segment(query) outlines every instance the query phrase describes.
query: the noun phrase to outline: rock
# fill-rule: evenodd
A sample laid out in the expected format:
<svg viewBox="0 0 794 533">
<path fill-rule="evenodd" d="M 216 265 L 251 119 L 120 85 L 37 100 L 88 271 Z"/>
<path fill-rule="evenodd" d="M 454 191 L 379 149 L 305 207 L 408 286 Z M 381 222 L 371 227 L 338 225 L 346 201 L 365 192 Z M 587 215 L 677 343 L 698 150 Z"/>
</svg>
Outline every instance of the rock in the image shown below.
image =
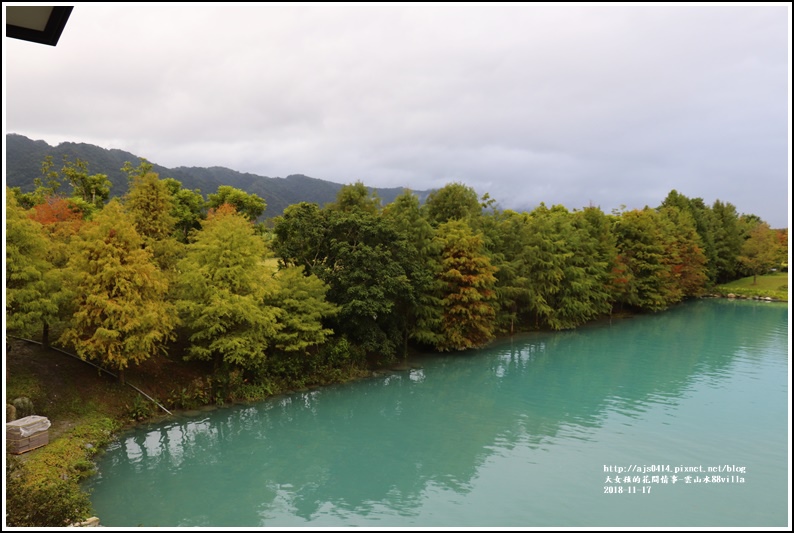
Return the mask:
<svg viewBox="0 0 794 533">
<path fill-rule="evenodd" d="M 98 517 L 93 516 L 82 522 L 72 524 L 72 527 L 100 527 L 100 521 Z"/>
<path fill-rule="evenodd" d="M 736 295 L 733 293 L 729 293 L 727 296 L 727 298 L 736 298 Z"/>
</svg>

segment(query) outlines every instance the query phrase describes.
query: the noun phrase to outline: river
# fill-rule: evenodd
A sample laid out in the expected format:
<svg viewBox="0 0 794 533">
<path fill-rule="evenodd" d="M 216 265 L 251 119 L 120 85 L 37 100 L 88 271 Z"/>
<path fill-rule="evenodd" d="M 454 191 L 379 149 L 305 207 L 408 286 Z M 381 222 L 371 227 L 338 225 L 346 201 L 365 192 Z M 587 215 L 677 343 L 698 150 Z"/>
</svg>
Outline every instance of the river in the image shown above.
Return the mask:
<svg viewBox="0 0 794 533">
<path fill-rule="evenodd" d="M 137 527 L 784 527 L 788 525 L 789 417 L 788 307 L 782 303 L 711 299 L 688 302 L 665 312 L 590 325 L 568 332 L 525 334 L 496 342 L 479 351 L 419 357 L 411 370 L 395 371 L 356 382 L 278 397 L 250 405 L 237 405 L 145 425 L 121 435 L 98 460 L 99 472 L 85 484 L 103 526 Z"/>
</svg>

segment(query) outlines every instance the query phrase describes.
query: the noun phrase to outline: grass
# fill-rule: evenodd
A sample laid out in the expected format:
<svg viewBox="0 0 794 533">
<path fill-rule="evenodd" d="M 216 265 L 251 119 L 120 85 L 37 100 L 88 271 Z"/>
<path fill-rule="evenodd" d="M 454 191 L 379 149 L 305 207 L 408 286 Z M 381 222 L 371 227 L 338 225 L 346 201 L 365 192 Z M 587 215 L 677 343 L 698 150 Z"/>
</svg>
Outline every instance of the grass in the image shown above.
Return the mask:
<svg viewBox="0 0 794 533">
<path fill-rule="evenodd" d="M 35 405 L 44 395 L 40 384 L 36 376 L 24 367 L 17 375 L 15 375 L 13 380 L 9 380 L 6 385 L 6 403 L 11 403 L 15 398 L 22 397 L 27 397 L 32 399 Z"/>
<path fill-rule="evenodd" d="M 756 297 L 768 297 L 782 301 L 788 301 L 788 272 L 776 272 L 756 277 L 756 284 L 753 284 L 754 279 L 752 276 L 733 281 L 727 284 L 719 285 L 715 288 L 715 292 L 724 295 L 732 293 L 738 296 L 749 298 Z"/>
</svg>

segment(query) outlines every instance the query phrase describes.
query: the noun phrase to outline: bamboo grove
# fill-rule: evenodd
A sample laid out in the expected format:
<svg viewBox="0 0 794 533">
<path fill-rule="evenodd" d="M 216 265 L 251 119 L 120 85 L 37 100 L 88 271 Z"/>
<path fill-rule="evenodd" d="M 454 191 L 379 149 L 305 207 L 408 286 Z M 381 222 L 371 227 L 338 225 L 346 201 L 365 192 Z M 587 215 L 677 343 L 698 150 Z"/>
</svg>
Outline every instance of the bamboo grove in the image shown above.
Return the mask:
<svg viewBox="0 0 794 533">
<path fill-rule="evenodd" d="M 6 327 L 9 334 L 38 336 L 118 372 L 152 357 L 175 356 L 211 363 L 216 373 L 241 373 L 251 380 L 298 379 L 307 373 L 332 373 L 402 358 L 410 351 L 460 351 L 484 346 L 497 336 L 523 331 L 571 329 L 618 312 L 659 312 L 683 300 L 705 294 L 712 285 L 767 271 L 787 260 L 787 230 L 773 230 L 756 215 L 740 215 L 732 204 L 715 201 L 711 206 L 672 190 L 658 207 L 605 212 L 594 206 L 574 210 L 541 204 L 529 213 L 498 209 L 488 195 L 481 197 L 463 183 L 452 183 L 432 193 L 424 204 L 408 190 L 385 207 L 361 182 L 344 186 L 332 204 L 299 203 L 289 206 L 281 216 L 260 223 L 267 205 L 260 197 L 224 185 L 205 199 L 199 190 L 186 190 L 175 179 L 161 179 L 143 159 L 137 168 L 125 164 L 130 189 L 123 197 L 110 199 L 107 176 L 89 175 L 85 162 L 67 163 L 59 173 L 48 159 L 32 193 L 6 189 Z M 60 192 L 68 183 L 71 194 Z"/>
</svg>

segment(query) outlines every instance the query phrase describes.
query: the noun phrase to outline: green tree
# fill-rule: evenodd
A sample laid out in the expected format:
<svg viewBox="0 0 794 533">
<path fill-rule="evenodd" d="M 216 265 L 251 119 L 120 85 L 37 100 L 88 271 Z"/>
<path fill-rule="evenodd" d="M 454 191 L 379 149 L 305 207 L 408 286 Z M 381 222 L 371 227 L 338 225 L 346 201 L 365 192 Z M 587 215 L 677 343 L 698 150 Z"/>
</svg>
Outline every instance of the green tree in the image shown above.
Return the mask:
<svg viewBox="0 0 794 533">
<path fill-rule="evenodd" d="M 18 204 L 25 209 L 29 209 L 44 202 L 48 198 L 56 196 L 61 185 L 60 177 L 58 171 L 53 169 L 54 165 L 52 156 L 46 156 L 41 165 L 41 176 L 33 179 L 35 188 L 33 192 L 23 193 L 19 187 L 15 187 L 11 189 L 17 198 Z"/>
<path fill-rule="evenodd" d="M 476 192 L 470 187 L 458 182 L 453 182 L 429 194 L 424 206 L 428 219 L 432 225 L 437 226 L 451 220 L 469 220 L 478 216 L 482 213 L 482 206 Z"/>
<path fill-rule="evenodd" d="M 780 263 L 781 247 L 775 231 L 771 229 L 767 223 L 762 222 L 755 225 L 755 227 L 749 232 L 748 237 L 744 242 L 738 259 L 742 265 L 748 269 L 753 275 L 753 285 L 757 284 L 757 276 L 768 273 L 772 268 L 777 267 Z"/>
<path fill-rule="evenodd" d="M 667 236 L 659 226 L 662 222 L 658 213 L 650 208 L 624 212 L 614 226 L 620 258 L 628 273 L 629 282 L 623 297 L 626 304 L 642 309 L 653 311 L 663 310 L 676 301 L 675 287 L 670 265 L 665 256 L 668 246 Z"/>
<path fill-rule="evenodd" d="M 336 200 L 326 206 L 326 209 L 333 211 L 363 211 L 372 214 L 379 212 L 381 208 L 381 202 L 377 194 L 366 187 L 360 180 L 353 184 L 344 185 L 337 194 Z"/>
<path fill-rule="evenodd" d="M 277 317 L 279 327 L 273 339 L 274 348 L 284 353 L 303 355 L 311 348 L 322 344 L 333 334 L 333 330 L 324 326 L 324 321 L 338 312 L 338 308 L 326 300 L 328 286 L 315 275 L 304 275 L 304 270 L 302 266 L 280 269 L 274 277 L 275 289 L 264 297 L 264 304 L 279 310 Z"/>
<path fill-rule="evenodd" d="M 407 276 L 405 263 L 410 260 L 410 253 L 404 248 L 405 243 L 374 207 L 376 200 L 361 186 L 348 186 L 342 188 L 336 202 L 321 210 L 316 204 L 302 203 L 288 207 L 282 216 L 277 219 L 274 228 L 274 251 L 284 266 L 297 265 L 304 266 L 307 274 L 314 273 L 329 286 L 327 300 L 339 306 L 339 312 L 329 323 L 337 335 L 347 337 L 362 352 L 377 353 L 389 359 L 397 353 L 397 342 L 403 335 L 399 311 L 404 309 L 405 301 L 412 297 L 412 288 Z"/>
<path fill-rule="evenodd" d="M 549 326 L 554 315 L 554 295 L 561 290 L 565 274 L 564 270 L 565 262 L 570 254 L 555 227 L 553 213 L 543 202 L 530 213 L 520 235 L 523 244 L 520 256 L 522 264 L 520 272 L 527 279 L 528 299 L 526 309 L 534 316 L 534 326 L 537 328 Z"/>
<path fill-rule="evenodd" d="M 550 301 L 553 311 L 548 320 L 550 326 L 557 330 L 574 328 L 611 311 L 610 293 L 607 286 L 610 267 L 609 250 L 605 254 L 604 243 L 590 233 L 592 228 L 581 212 L 570 213 L 561 205 L 552 209 L 553 227 L 559 247 L 558 254 L 563 260 L 562 265 L 563 275 L 559 290 L 551 296 Z"/>
<path fill-rule="evenodd" d="M 65 344 L 73 346 L 80 358 L 95 360 L 118 371 L 120 380 L 124 382 L 124 370 L 131 364 L 138 364 L 162 350 L 167 342 L 175 337 L 173 332 L 178 322 L 174 307 L 164 299 L 168 289 L 166 278 L 153 262 L 150 252 L 142 247 L 143 241 L 136 231 L 132 220 L 117 200 L 113 200 L 97 214 L 94 221 L 84 226 L 74 244 L 68 267 L 73 271 L 76 312 L 59 340 Z"/>
<path fill-rule="evenodd" d="M 498 331 L 513 334 L 521 323 L 520 316 L 529 307 L 530 295 L 530 282 L 527 276 L 526 263 L 523 256 L 527 242 L 527 214 L 508 210 L 484 216 L 482 225 L 487 249 L 492 262 L 498 269 L 495 275 L 497 282 L 495 287 L 496 295 L 496 324 Z"/>
<path fill-rule="evenodd" d="M 716 274 L 715 278 L 718 283 L 726 283 L 737 278 L 739 264 L 738 260 L 743 242 L 740 230 L 739 217 L 734 205 L 716 200 L 712 206 L 712 210 L 714 218 L 713 223 L 715 270 Z"/>
<path fill-rule="evenodd" d="M 73 186 L 73 196 L 81 200 L 81 205 L 90 212 L 93 212 L 102 206 L 109 198 L 111 182 L 106 174 L 98 174 L 88 175 L 88 163 L 78 158 L 73 162 L 69 161 L 67 157 L 64 157 L 64 165 L 61 171 L 65 178 Z"/>
<path fill-rule="evenodd" d="M 398 313 L 403 299 L 409 297 L 411 289 L 403 262 L 408 256 L 398 235 L 378 214 L 358 209 L 347 211 L 330 211 L 326 212 L 327 235 L 327 253 L 322 264 L 315 266 L 315 273 L 329 285 L 328 300 L 340 306 L 340 312 L 333 321 L 333 329 L 338 334 L 346 335 L 350 341 L 368 353 L 377 353 L 386 358 L 393 358 L 397 352 L 397 343 L 401 337 L 401 331 Z"/>
<path fill-rule="evenodd" d="M 267 348 L 272 344 L 279 329 L 277 309 L 263 303 L 274 287 L 268 281 L 272 272 L 264 263 L 266 249 L 263 240 L 255 234 L 252 224 L 247 218 L 237 213 L 233 206 L 225 204 L 210 213 L 199 231 L 195 232 L 187 249 L 185 258 L 180 261 L 180 298 L 177 305 L 189 333 L 190 346 L 188 350 L 188 358 L 214 361 L 216 367 L 227 364 L 245 368 L 255 368 L 265 360 Z"/>
<path fill-rule="evenodd" d="M 623 269 L 618 255 L 617 240 L 612 228 L 615 217 L 605 214 L 599 207 L 589 206 L 583 210 L 579 216 L 589 234 L 595 241 L 595 249 L 593 253 L 598 258 L 595 260 L 605 265 L 605 272 L 598 271 L 597 276 L 609 295 L 609 304 L 610 310 L 616 299 L 615 292 L 619 290 Z"/>
<path fill-rule="evenodd" d="M 171 194 L 173 202 L 172 205 L 171 215 L 175 220 L 175 229 L 178 240 L 183 243 L 187 243 L 191 231 L 196 230 L 200 228 L 200 222 L 206 215 L 205 211 L 206 203 L 199 189 L 190 190 L 182 188 L 182 184 L 178 180 L 171 178 L 166 178 L 163 181 Z"/>
<path fill-rule="evenodd" d="M 611 296 L 609 288 L 610 271 L 615 259 L 614 243 L 608 234 L 607 222 L 602 213 L 594 208 L 584 212 L 570 212 L 562 206 L 547 207 L 542 202 L 526 219 L 526 223 L 515 228 L 515 239 L 522 244 L 516 256 L 519 262 L 514 268 L 520 280 L 521 295 L 524 306 L 534 317 L 535 327 L 547 327 L 557 330 L 574 328 L 611 310 Z"/>
<path fill-rule="evenodd" d="M 494 338 L 495 322 L 494 301 L 496 297 L 494 289 L 496 282 L 494 274 L 496 270 L 485 255 L 482 236 L 474 234 L 468 224 L 462 220 L 451 220 L 439 226 L 436 238 L 441 249 L 440 278 L 442 284 L 442 314 L 441 339 L 436 348 L 441 351 L 458 350 L 482 347 Z"/>
<path fill-rule="evenodd" d="M 274 236 L 273 251 L 283 266 L 304 266 L 307 273 L 312 273 L 319 266 L 325 263 L 329 252 L 327 238 L 327 224 L 326 215 L 316 203 L 301 202 L 287 207 L 282 215 L 275 220 L 273 232 Z"/>
<path fill-rule="evenodd" d="M 129 180 L 132 181 L 137 177 L 141 177 L 153 171 L 154 166 L 144 158 L 139 158 L 139 164 L 137 167 L 133 167 L 129 161 L 125 162 L 121 169 L 121 171 L 127 174 Z"/>
<path fill-rule="evenodd" d="M 410 288 L 398 302 L 397 316 L 403 332 L 403 354 L 407 353 L 408 341 L 412 339 L 425 345 L 434 346 L 440 339 L 439 335 L 441 320 L 440 282 L 438 278 L 440 253 L 433 228 L 423 215 L 418 197 L 407 190 L 383 209 L 383 221 L 396 231 L 403 251 L 401 261 L 407 277 Z"/>
</svg>

